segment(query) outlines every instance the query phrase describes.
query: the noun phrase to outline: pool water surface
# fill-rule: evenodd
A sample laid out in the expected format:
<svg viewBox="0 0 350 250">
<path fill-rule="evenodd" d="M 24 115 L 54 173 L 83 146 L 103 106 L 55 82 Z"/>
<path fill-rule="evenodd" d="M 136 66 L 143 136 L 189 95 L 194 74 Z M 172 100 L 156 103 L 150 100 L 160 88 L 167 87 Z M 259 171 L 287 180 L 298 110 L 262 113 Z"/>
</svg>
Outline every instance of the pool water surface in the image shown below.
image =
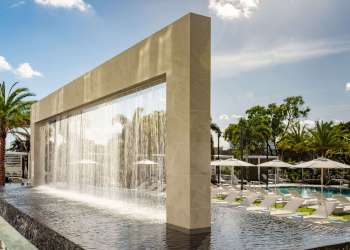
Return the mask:
<svg viewBox="0 0 350 250">
<path fill-rule="evenodd" d="M 69 200 L 38 192 L 33 189 L 23 188 L 17 188 L 7 189 L 0 193 L 0 198 L 11 204 L 38 221 L 44 224 L 85 249 L 222 249 L 259 249 L 263 250 L 274 249 L 280 250 L 285 249 L 305 249 L 346 242 L 350 242 L 350 228 L 346 225 L 322 225 L 284 219 L 276 219 L 268 215 L 249 213 L 242 209 L 236 208 L 230 205 L 212 204 L 212 229 L 210 234 L 202 234 L 191 236 L 167 228 L 165 223 L 120 214 L 116 211 L 106 210 L 94 207 L 84 203 Z"/>
</svg>

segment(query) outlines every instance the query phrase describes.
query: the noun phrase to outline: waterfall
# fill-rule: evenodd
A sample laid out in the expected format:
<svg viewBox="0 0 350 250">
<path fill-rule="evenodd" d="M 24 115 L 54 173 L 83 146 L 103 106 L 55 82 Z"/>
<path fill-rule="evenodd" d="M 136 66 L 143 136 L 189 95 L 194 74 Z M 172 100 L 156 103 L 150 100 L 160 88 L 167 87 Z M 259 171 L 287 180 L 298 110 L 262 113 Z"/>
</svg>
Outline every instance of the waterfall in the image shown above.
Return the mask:
<svg viewBox="0 0 350 250">
<path fill-rule="evenodd" d="M 51 187 L 110 199 L 128 201 L 156 206 L 164 206 L 164 192 L 166 187 L 165 172 L 165 109 L 166 84 L 164 83 L 120 97 L 110 98 L 100 103 L 60 115 L 49 121 L 46 126 L 40 133 L 45 142 L 45 154 L 44 158 L 46 174 L 45 178 L 46 184 Z"/>
</svg>

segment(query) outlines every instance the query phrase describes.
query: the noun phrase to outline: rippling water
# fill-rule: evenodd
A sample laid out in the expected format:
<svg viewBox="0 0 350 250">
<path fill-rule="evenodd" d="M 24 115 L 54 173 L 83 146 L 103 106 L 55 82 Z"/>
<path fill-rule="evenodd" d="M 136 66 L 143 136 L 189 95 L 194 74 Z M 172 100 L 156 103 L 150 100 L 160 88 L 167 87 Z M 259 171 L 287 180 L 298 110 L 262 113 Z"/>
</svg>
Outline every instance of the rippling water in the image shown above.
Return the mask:
<svg viewBox="0 0 350 250">
<path fill-rule="evenodd" d="M 263 214 L 252 214 L 227 205 L 212 205 L 212 234 L 201 234 L 192 237 L 166 228 L 165 224 L 157 220 L 151 220 L 145 216 L 134 216 L 118 212 L 118 207 L 104 209 L 100 207 L 92 206 L 80 201 L 59 197 L 55 195 L 44 193 L 35 189 L 15 188 L 0 194 L 5 199 L 41 222 L 60 233 L 70 240 L 88 249 L 211 249 L 303 249 L 345 242 L 350 240 L 350 231 L 348 227 L 332 225 L 319 225 L 293 221 L 286 219 L 275 219 Z"/>
</svg>

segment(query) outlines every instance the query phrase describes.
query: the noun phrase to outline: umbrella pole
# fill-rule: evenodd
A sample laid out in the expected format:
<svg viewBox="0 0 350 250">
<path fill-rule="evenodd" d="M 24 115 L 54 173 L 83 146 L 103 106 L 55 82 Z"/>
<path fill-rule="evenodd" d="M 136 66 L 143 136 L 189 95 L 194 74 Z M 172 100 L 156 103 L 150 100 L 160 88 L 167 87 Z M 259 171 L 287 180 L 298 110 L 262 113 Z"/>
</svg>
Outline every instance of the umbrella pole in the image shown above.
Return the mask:
<svg viewBox="0 0 350 250">
<path fill-rule="evenodd" d="M 275 192 L 277 189 L 277 168 L 275 168 L 275 178 L 274 176 L 275 182 Z"/>
<path fill-rule="evenodd" d="M 321 169 L 321 192 L 323 196 L 323 169 Z"/>
<path fill-rule="evenodd" d="M 241 189 L 243 192 L 243 167 L 241 167 Z"/>
<path fill-rule="evenodd" d="M 304 171 L 302 167 L 302 186 L 304 183 Z"/>
</svg>

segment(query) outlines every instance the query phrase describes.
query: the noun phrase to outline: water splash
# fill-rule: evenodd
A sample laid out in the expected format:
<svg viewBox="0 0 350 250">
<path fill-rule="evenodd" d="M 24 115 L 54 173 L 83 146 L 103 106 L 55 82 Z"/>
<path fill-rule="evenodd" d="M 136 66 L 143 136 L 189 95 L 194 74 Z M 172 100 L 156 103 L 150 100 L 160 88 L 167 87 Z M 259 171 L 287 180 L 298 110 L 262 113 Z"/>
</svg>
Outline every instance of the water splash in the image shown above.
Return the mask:
<svg viewBox="0 0 350 250">
<path fill-rule="evenodd" d="M 104 199 L 114 200 L 111 204 L 119 209 L 145 205 L 157 208 L 164 207 L 165 187 L 166 187 L 165 174 L 165 83 L 118 98 L 111 98 L 100 104 L 90 107 L 60 115 L 46 124 L 40 132 L 40 137 L 44 138 L 45 144 L 43 159 L 46 171 L 45 180 L 46 184 L 56 189 L 45 188 L 40 190 L 58 194 L 64 194 L 74 199 L 85 200 L 104 206 L 108 203 Z M 97 200 L 92 196 L 98 196 L 102 201 Z M 71 196 L 66 190 L 72 191 Z M 79 199 L 78 194 L 84 194 Z"/>
<path fill-rule="evenodd" d="M 96 195 L 84 194 L 74 191 L 55 188 L 45 185 L 34 188 L 35 191 L 39 193 L 43 193 L 68 200 L 80 202 L 96 208 L 107 210 L 112 213 L 120 214 L 125 215 L 129 218 L 137 219 L 150 222 L 157 223 L 164 223 L 166 218 L 165 210 L 163 206 L 157 206 L 153 203 L 147 202 L 144 200 L 138 199 L 138 202 L 124 199 L 111 199 L 111 197 L 107 198 L 102 198 Z M 125 193 L 122 195 L 130 195 L 130 193 Z M 113 192 L 117 197 L 118 192 Z"/>
</svg>

